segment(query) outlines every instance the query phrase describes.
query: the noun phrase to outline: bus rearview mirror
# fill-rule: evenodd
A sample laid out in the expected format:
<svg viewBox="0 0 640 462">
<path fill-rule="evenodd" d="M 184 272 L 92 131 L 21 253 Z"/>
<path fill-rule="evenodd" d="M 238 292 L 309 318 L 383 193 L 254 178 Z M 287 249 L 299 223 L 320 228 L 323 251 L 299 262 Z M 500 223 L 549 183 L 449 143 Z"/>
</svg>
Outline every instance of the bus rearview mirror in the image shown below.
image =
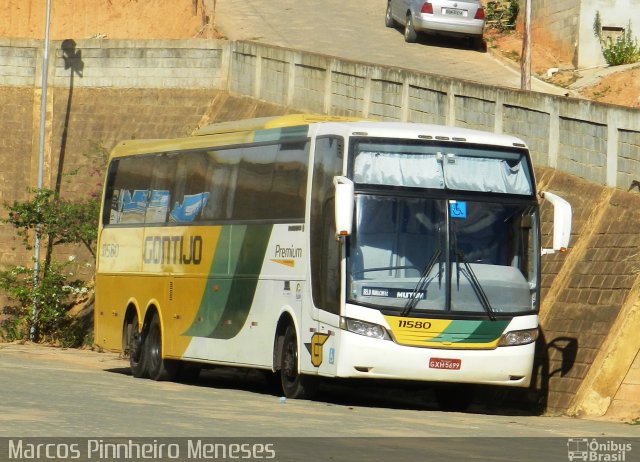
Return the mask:
<svg viewBox="0 0 640 462">
<path fill-rule="evenodd" d="M 555 194 L 548 192 L 541 192 L 540 195 L 551 203 L 554 208 L 553 233 L 553 249 L 544 248 L 540 251 L 542 255 L 551 254 L 558 252 L 566 252 L 569 244 L 572 220 L 572 212 L 571 205 L 563 198 Z"/>
<path fill-rule="evenodd" d="M 345 177 L 341 176 L 336 176 L 333 181 L 335 188 L 335 212 L 336 234 L 337 237 L 350 235 L 352 230 L 354 203 L 354 185 L 352 181 Z"/>
</svg>

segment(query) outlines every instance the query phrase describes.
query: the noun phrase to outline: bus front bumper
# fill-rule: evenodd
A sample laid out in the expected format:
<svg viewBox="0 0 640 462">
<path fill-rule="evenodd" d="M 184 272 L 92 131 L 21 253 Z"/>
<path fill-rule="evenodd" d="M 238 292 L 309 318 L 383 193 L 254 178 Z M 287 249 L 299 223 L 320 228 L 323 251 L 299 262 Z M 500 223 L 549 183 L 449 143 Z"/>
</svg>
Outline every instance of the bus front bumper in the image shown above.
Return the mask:
<svg viewBox="0 0 640 462">
<path fill-rule="evenodd" d="M 400 345 L 392 341 L 375 339 L 342 330 L 341 342 L 336 352 L 338 377 L 349 378 L 389 379 L 497 385 L 520 387 L 526 387 L 530 384 L 534 357 L 535 343 L 518 346 L 501 347 L 490 350 L 471 350 L 420 348 Z"/>
</svg>

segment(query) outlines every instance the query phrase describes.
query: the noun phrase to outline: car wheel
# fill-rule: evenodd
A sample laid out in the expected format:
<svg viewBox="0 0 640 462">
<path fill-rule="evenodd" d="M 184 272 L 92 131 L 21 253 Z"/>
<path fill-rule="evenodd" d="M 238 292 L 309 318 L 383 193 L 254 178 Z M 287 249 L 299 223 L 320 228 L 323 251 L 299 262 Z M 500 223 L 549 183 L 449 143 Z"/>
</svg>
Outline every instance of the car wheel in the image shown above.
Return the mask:
<svg viewBox="0 0 640 462">
<path fill-rule="evenodd" d="M 476 50 L 480 52 L 486 52 L 486 45 L 484 40 L 483 37 L 472 37 L 469 42 L 470 48 Z"/>
<path fill-rule="evenodd" d="M 404 33 L 404 38 L 407 43 L 415 43 L 417 40 L 417 33 L 414 27 L 412 15 L 408 14 L 407 16 Z"/>
<path fill-rule="evenodd" d="M 391 28 L 395 26 L 395 22 L 393 19 L 391 9 L 391 2 L 389 1 L 387 5 L 387 7 L 385 17 L 385 26 Z"/>
</svg>

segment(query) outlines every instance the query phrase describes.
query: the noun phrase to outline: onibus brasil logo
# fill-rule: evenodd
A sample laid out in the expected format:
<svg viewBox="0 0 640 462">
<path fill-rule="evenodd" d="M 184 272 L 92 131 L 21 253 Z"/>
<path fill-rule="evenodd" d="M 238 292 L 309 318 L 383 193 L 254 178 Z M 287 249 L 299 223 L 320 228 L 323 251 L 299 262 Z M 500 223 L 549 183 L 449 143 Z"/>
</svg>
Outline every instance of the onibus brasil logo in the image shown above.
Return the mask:
<svg viewBox="0 0 640 462">
<path fill-rule="evenodd" d="M 602 441 L 595 438 L 569 438 L 567 442 L 568 457 L 569 461 L 580 460 L 584 461 L 621 462 L 627 461 L 627 455 L 632 449 L 632 443 L 619 442 L 610 440 Z"/>
</svg>

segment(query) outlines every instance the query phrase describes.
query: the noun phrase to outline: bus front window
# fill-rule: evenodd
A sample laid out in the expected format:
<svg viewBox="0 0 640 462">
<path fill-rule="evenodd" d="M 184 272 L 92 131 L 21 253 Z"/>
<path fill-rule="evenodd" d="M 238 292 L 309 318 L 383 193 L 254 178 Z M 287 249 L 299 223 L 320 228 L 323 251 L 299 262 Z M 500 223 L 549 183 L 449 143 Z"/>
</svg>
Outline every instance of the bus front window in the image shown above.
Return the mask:
<svg viewBox="0 0 640 462">
<path fill-rule="evenodd" d="M 351 239 L 349 259 L 350 279 L 349 296 L 354 301 L 381 307 L 403 308 L 412 300 L 419 300 L 420 309 L 445 310 L 445 286 L 444 271 L 446 240 L 446 210 L 444 202 L 413 198 L 359 194 L 356 199 L 356 227 Z"/>
<path fill-rule="evenodd" d="M 451 284 L 451 310 L 465 312 L 484 311 L 490 316 L 502 313 L 522 313 L 537 310 L 537 269 L 539 256 L 534 253 L 537 224 L 537 216 L 532 206 L 478 201 L 449 201 L 449 220 Z"/>
<path fill-rule="evenodd" d="M 493 317 L 500 314 L 520 314 L 537 310 L 537 287 L 538 257 L 535 253 L 537 234 L 537 211 L 529 205 L 494 202 L 435 199 L 389 195 L 359 194 L 356 197 L 355 228 L 349 244 L 349 283 L 348 294 L 351 302 L 406 315 L 417 315 L 421 313 L 451 311 Z"/>
</svg>

